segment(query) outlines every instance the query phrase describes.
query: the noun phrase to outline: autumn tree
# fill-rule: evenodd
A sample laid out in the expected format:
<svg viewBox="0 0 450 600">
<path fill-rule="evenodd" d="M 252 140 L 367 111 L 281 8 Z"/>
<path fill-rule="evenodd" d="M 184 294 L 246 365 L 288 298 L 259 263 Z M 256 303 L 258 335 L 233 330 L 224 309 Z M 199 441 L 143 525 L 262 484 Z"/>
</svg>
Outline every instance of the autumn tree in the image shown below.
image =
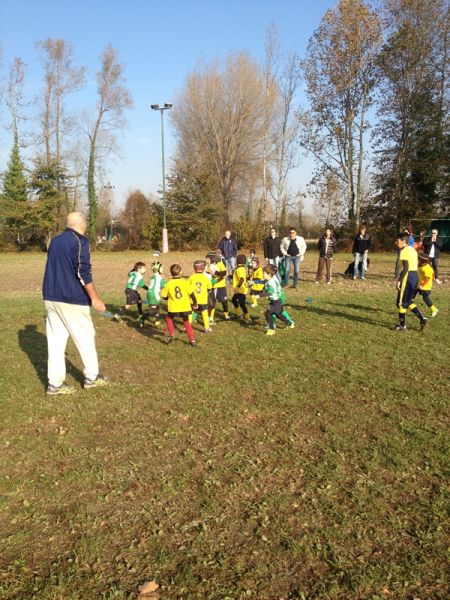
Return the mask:
<svg viewBox="0 0 450 600">
<path fill-rule="evenodd" d="M 218 235 L 217 225 L 221 212 L 221 207 L 218 200 L 219 192 L 216 179 L 204 165 L 191 165 L 188 169 L 178 168 L 168 179 L 167 205 L 170 217 L 169 235 L 171 240 L 171 247 L 181 249 L 196 248 L 209 245 Z"/>
<path fill-rule="evenodd" d="M 148 198 L 143 194 L 141 190 L 134 190 L 128 196 L 123 210 L 121 216 L 121 223 L 127 233 L 128 244 L 129 248 L 137 249 L 149 246 L 154 239 L 157 230 L 161 229 L 162 221 L 160 224 L 159 212 Z"/>
<path fill-rule="evenodd" d="M 96 232 L 97 210 L 98 206 L 95 185 L 97 163 L 99 159 L 109 156 L 117 148 L 117 141 L 114 133 L 125 126 L 124 110 L 132 107 L 132 99 L 130 93 L 124 86 L 123 65 L 117 62 L 117 53 L 110 44 L 101 55 L 101 68 L 97 75 L 97 92 L 98 98 L 96 115 L 93 121 L 86 129 L 89 141 L 89 156 L 87 180 L 89 216 L 88 221 L 88 234 L 91 240 L 95 239 Z"/>
<path fill-rule="evenodd" d="M 375 131 L 377 177 L 376 184 L 378 192 L 375 209 L 376 217 L 382 220 L 389 229 L 398 229 L 412 219 L 419 219 L 425 224 L 439 208 L 444 209 L 449 197 L 449 145 L 448 112 L 449 102 L 447 78 L 448 74 L 449 8 L 444 0 L 430 0 L 426 3 L 416 0 L 385 0 L 385 18 L 387 26 L 387 38 L 379 57 L 381 76 L 378 110 L 379 121 Z"/>
<path fill-rule="evenodd" d="M 342 180 L 332 171 L 327 170 L 316 179 L 312 181 L 308 187 L 310 195 L 314 198 L 314 207 L 315 213 L 319 221 L 322 225 L 333 224 L 336 226 L 340 225 L 345 220 L 346 212 L 346 207 L 344 203 L 344 193 Z"/>
<path fill-rule="evenodd" d="M 217 61 L 198 68 L 188 76 L 183 90 L 177 99 L 172 115 L 177 141 L 177 156 L 179 160 L 184 159 L 186 163 L 204 163 L 211 166 L 213 174 L 217 181 L 224 223 L 230 222 L 231 210 L 234 206 L 239 206 L 242 200 L 238 195 L 239 185 L 254 174 L 261 166 L 261 149 L 263 137 L 263 99 L 264 91 L 259 70 L 246 53 L 229 54 L 223 65 Z"/>
<path fill-rule="evenodd" d="M 381 18 L 362 0 L 340 0 L 335 8 L 327 11 L 321 21 L 320 25 L 309 42 L 304 67 L 310 111 L 302 116 L 302 145 L 312 154 L 325 177 L 324 185 L 329 171 L 344 184 L 348 219 L 358 224 L 359 220 L 364 154 L 364 135 L 367 129 L 367 111 L 371 102 L 371 93 L 376 82 L 375 61 L 381 41 Z"/>
</svg>

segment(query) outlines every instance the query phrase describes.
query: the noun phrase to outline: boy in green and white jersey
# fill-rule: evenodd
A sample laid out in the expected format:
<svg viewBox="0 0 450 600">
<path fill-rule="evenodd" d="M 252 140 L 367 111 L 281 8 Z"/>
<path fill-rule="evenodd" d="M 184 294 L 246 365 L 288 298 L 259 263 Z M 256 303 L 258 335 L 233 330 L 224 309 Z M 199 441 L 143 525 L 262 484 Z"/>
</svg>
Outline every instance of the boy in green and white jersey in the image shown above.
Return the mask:
<svg viewBox="0 0 450 600">
<path fill-rule="evenodd" d="M 114 315 L 114 319 L 119 322 L 122 322 L 122 317 L 125 313 L 132 305 L 136 304 L 138 309 L 139 319 L 142 317 L 142 302 L 139 291 L 140 288 L 147 290 L 148 289 L 144 282 L 143 276 L 146 271 L 146 264 L 140 261 L 139 260 L 128 274 L 128 281 L 125 290 L 126 300 L 126 304 Z"/>
<path fill-rule="evenodd" d="M 275 324 L 276 318 L 281 319 L 286 325 L 288 327 L 292 329 L 295 327 L 293 320 L 284 308 L 285 295 L 277 275 L 277 267 L 273 265 L 268 265 L 264 267 L 263 272 L 264 280 L 266 281 L 263 294 L 269 298 L 269 306 L 265 313 L 266 320 L 269 328 L 265 334 L 270 336 L 275 334 Z"/>
<path fill-rule="evenodd" d="M 140 327 L 143 327 L 145 320 L 153 316 L 155 317 L 154 325 L 156 326 L 160 325 L 161 290 L 165 287 L 167 282 L 163 277 L 163 265 L 158 261 L 154 261 L 152 264 L 152 275 L 149 282 L 147 294 L 147 302 L 149 306 L 149 310 L 144 313 L 140 319 Z"/>
</svg>

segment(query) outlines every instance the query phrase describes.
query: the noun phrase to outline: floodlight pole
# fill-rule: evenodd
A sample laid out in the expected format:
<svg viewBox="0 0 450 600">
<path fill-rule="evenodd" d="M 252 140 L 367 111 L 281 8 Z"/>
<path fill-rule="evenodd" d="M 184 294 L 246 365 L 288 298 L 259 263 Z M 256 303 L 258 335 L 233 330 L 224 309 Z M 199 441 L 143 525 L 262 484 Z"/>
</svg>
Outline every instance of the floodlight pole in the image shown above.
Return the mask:
<svg viewBox="0 0 450 600">
<path fill-rule="evenodd" d="M 164 111 L 172 108 L 172 103 L 165 103 L 164 106 L 160 107 L 159 104 L 155 104 L 151 105 L 151 110 L 159 110 L 161 115 L 161 138 L 162 160 L 162 179 L 163 201 L 163 220 L 162 243 L 162 252 L 166 254 L 169 250 L 168 243 L 167 216 L 166 187 L 165 184 L 165 165 L 164 142 L 164 122 L 163 115 Z"/>
</svg>

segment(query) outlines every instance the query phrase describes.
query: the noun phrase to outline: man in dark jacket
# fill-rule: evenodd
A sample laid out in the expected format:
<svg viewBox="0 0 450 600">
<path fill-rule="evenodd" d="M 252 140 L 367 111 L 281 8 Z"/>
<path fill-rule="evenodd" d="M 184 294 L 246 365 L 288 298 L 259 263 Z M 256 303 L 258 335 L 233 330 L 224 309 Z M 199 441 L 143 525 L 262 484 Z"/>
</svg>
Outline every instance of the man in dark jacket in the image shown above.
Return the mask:
<svg viewBox="0 0 450 600">
<path fill-rule="evenodd" d="M 370 247 L 370 236 L 366 232 L 366 225 L 361 225 L 359 232 L 355 237 L 353 244 L 352 253 L 355 257 L 354 266 L 353 279 L 357 278 L 359 271 L 359 265 L 361 259 L 362 261 L 362 266 L 361 271 L 360 278 L 364 280 L 367 267 L 368 252 Z"/>
<path fill-rule="evenodd" d="M 435 281 L 438 285 L 442 283 L 439 279 L 439 266 L 438 262 L 441 249 L 443 245 L 442 241 L 438 237 L 438 229 L 433 229 L 430 237 L 424 239 L 423 243 L 423 247 L 425 252 L 429 257 L 434 271 L 435 277 Z"/>
<path fill-rule="evenodd" d="M 84 235 L 86 228 L 86 219 L 82 213 L 74 212 L 67 215 L 67 226 L 64 232 L 54 238 L 49 247 L 43 285 L 43 295 L 46 312 L 46 327 L 48 351 L 48 395 L 73 394 L 76 388 L 65 384 L 66 369 L 65 360 L 65 351 L 69 335 L 73 339 L 83 363 L 85 380 L 83 385 L 86 389 L 106 385 L 107 379 L 99 374 L 98 361 L 95 343 L 95 332 L 90 312 L 90 305 L 100 312 L 105 312 L 105 305 L 97 294 L 92 280 L 88 239 Z"/>
<path fill-rule="evenodd" d="M 278 265 L 281 253 L 280 248 L 281 242 L 281 238 L 277 236 L 276 229 L 273 227 L 271 227 L 270 234 L 264 241 L 263 245 L 264 257 L 267 261 L 268 264 L 274 265 L 278 267 Z"/>
<path fill-rule="evenodd" d="M 231 231 L 227 230 L 224 236 L 219 244 L 219 248 L 224 259 L 227 270 L 228 282 L 230 283 L 234 271 L 236 267 L 237 245 L 236 241 L 231 237 Z"/>
</svg>

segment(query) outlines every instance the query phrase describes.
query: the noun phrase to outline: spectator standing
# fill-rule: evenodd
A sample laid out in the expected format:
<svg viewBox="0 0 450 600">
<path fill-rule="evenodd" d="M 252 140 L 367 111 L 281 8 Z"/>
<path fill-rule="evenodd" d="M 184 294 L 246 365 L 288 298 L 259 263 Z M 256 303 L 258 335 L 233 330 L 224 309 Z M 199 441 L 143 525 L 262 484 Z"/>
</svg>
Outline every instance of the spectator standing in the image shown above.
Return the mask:
<svg viewBox="0 0 450 600">
<path fill-rule="evenodd" d="M 271 227 L 270 231 L 270 235 L 265 239 L 263 245 L 264 257 L 269 265 L 274 265 L 278 267 L 281 252 L 280 248 L 282 239 L 278 236 L 275 228 Z"/>
<path fill-rule="evenodd" d="M 219 244 L 219 248 L 223 257 L 225 261 L 225 265 L 227 270 L 227 275 L 228 281 L 230 284 L 232 277 L 233 273 L 236 267 L 237 245 L 236 241 L 231 237 L 231 231 L 227 230 Z"/>
<path fill-rule="evenodd" d="M 289 231 L 289 235 L 282 239 L 280 246 L 281 253 L 285 258 L 285 275 L 283 285 L 287 286 L 289 282 L 291 266 L 293 265 L 294 269 L 293 278 L 293 283 L 292 287 L 296 289 L 298 280 L 300 277 L 300 262 L 302 262 L 307 248 L 306 243 L 303 237 L 298 236 L 295 228 L 291 227 Z"/>
<path fill-rule="evenodd" d="M 335 249 L 336 249 L 336 240 L 332 233 L 331 228 L 326 228 L 325 233 L 320 238 L 318 242 L 319 258 L 317 274 L 315 283 L 317 284 L 321 280 L 324 268 L 326 266 L 326 280 L 328 285 L 331 285 L 332 271 L 332 261 Z"/>
<path fill-rule="evenodd" d="M 439 277 L 439 265 L 438 263 L 441 249 L 443 245 L 442 241 L 438 237 L 438 230 L 433 228 L 430 238 L 425 238 L 423 242 L 423 248 L 425 252 L 429 258 L 434 271 L 435 277 L 435 281 L 437 284 L 441 284 Z"/>
<path fill-rule="evenodd" d="M 361 225 L 359 232 L 355 237 L 353 244 L 352 252 L 355 257 L 354 266 L 354 270 L 353 279 L 356 280 L 359 273 L 359 265 L 361 259 L 362 261 L 362 266 L 360 276 L 360 278 L 364 280 L 367 267 L 368 252 L 370 247 L 370 237 L 367 233 L 366 227 L 365 225 Z"/>
<path fill-rule="evenodd" d="M 72 212 L 67 217 L 67 226 L 64 232 L 56 236 L 49 246 L 43 284 L 43 295 L 46 312 L 46 327 L 48 351 L 48 395 L 73 394 L 76 388 L 65 384 L 66 369 L 65 358 L 65 350 L 69 336 L 72 338 L 83 362 L 85 380 L 84 389 L 107 385 L 107 379 L 99 374 L 98 360 L 95 342 L 95 332 L 90 312 L 90 305 L 100 312 L 105 312 L 105 305 L 96 292 L 91 272 L 89 243 L 84 234 L 86 230 L 86 219 L 81 212 Z"/>
</svg>

